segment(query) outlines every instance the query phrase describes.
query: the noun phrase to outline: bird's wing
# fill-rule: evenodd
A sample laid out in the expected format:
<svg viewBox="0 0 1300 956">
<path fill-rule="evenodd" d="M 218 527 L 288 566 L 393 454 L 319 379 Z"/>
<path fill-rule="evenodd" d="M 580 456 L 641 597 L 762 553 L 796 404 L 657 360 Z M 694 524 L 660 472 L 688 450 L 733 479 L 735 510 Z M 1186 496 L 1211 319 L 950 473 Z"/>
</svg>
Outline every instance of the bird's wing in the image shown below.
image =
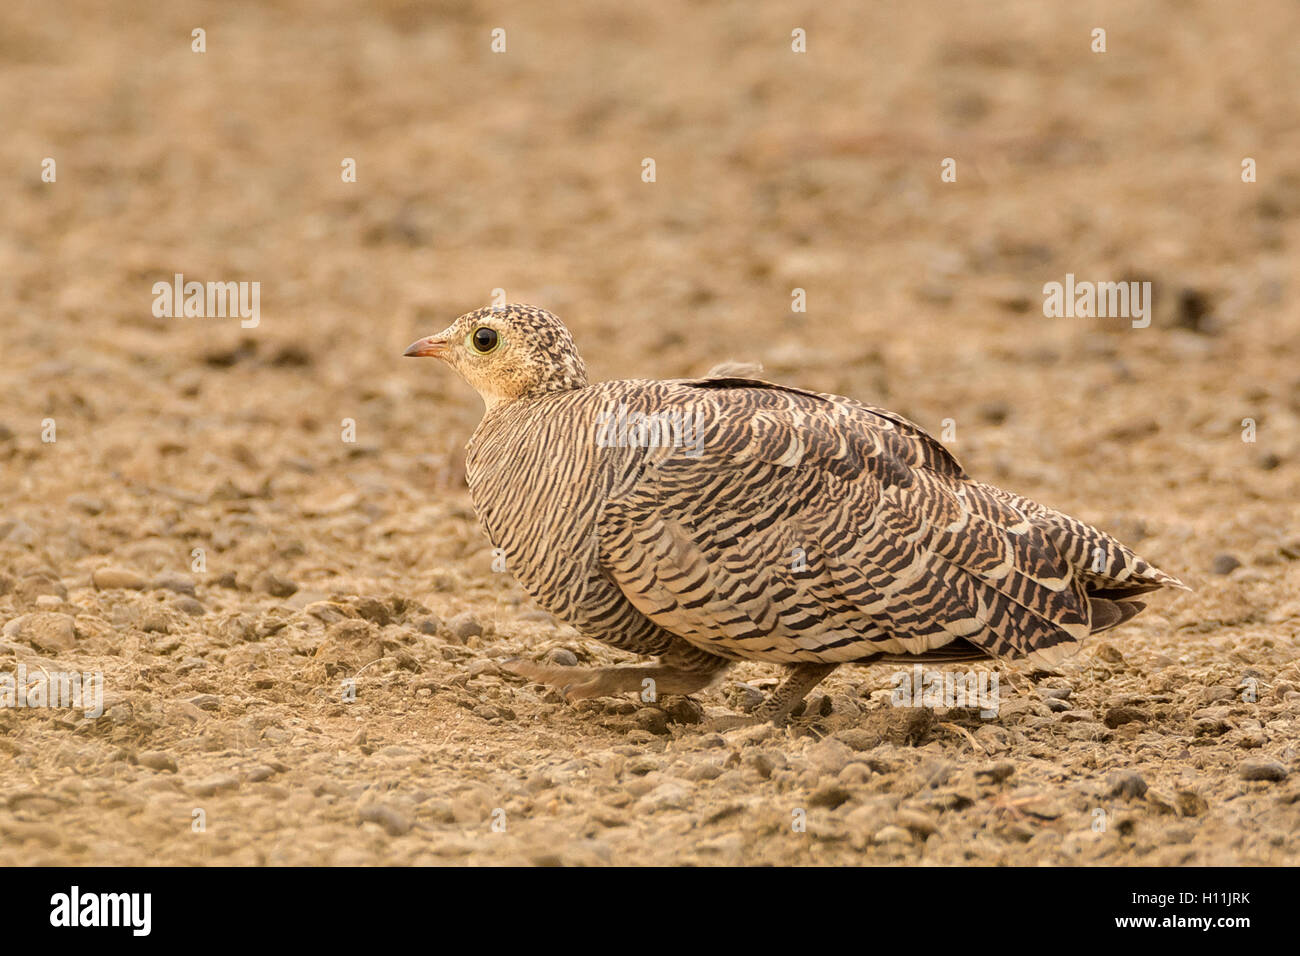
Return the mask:
<svg viewBox="0 0 1300 956">
<path fill-rule="evenodd" d="M 698 446 L 646 448 L 638 469 L 604 501 L 598 522 L 601 564 L 635 607 L 662 627 L 720 656 L 785 662 L 862 660 L 878 654 L 918 654 L 964 641 L 991 655 L 1059 657 L 1092 629 L 1086 583 L 1062 552 L 1056 528 L 1017 505 L 1021 499 L 969 479 L 944 447 L 907 419 L 844 399 L 750 381 L 721 379 L 671 383 L 659 410 L 692 417 Z"/>
</svg>

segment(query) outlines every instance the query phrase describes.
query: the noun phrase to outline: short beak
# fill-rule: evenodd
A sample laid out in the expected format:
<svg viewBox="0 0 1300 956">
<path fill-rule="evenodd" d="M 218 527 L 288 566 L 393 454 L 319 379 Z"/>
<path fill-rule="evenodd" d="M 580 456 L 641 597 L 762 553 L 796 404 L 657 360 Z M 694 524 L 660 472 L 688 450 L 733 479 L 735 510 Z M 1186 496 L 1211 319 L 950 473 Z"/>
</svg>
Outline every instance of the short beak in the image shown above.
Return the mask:
<svg viewBox="0 0 1300 956">
<path fill-rule="evenodd" d="M 448 351 L 448 344 L 445 340 L 437 336 L 429 336 L 413 342 L 402 355 L 409 357 L 442 356 Z"/>
</svg>

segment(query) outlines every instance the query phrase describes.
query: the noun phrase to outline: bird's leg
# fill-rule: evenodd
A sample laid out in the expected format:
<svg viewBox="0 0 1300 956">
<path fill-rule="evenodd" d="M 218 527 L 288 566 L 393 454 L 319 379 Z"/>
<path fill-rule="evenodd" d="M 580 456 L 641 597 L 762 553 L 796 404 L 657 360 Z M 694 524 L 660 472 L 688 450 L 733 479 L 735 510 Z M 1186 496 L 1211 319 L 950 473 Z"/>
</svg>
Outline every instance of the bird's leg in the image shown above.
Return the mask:
<svg viewBox="0 0 1300 956">
<path fill-rule="evenodd" d="M 643 695 L 648 691 L 652 695 L 646 700 L 653 700 L 665 694 L 689 694 L 707 687 L 719 675 L 720 666 L 709 670 L 688 670 L 663 664 L 625 665 L 596 668 L 553 666 L 515 658 L 503 664 L 504 669 L 535 682 L 555 687 L 570 701 L 587 698 L 613 695 L 634 691 Z"/>
<path fill-rule="evenodd" d="M 783 682 L 754 710 L 753 715 L 760 720 L 769 720 L 778 727 L 783 726 L 791 711 L 801 702 L 808 693 L 837 667 L 837 663 L 804 662 L 791 665 Z"/>
</svg>

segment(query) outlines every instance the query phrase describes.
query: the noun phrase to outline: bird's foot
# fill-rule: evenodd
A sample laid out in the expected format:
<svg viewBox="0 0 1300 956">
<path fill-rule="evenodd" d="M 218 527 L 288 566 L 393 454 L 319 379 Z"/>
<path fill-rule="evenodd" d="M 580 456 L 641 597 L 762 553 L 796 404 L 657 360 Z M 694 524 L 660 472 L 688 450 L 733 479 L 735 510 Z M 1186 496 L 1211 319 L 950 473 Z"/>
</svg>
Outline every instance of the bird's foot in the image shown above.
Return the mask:
<svg viewBox="0 0 1300 956">
<path fill-rule="evenodd" d="M 778 728 L 786 725 L 792 712 L 802 703 L 807 693 L 836 668 L 837 664 L 810 663 L 790 665 L 785 679 L 766 699 L 753 710 L 752 715 L 760 721 L 769 721 Z"/>
</svg>

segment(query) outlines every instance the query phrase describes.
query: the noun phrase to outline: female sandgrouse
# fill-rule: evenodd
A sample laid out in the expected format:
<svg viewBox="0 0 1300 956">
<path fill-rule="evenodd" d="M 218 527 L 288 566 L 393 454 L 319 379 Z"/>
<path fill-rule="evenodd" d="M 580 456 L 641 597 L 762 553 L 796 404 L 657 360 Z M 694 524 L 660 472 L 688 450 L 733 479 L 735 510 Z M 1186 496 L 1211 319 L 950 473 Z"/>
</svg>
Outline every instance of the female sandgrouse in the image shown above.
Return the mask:
<svg viewBox="0 0 1300 956">
<path fill-rule="evenodd" d="M 510 305 L 466 313 L 443 332 L 411 344 L 407 356 L 438 356 L 458 371 L 486 402 L 486 413 L 467 446 L 466 471 L 474 508 L 491 543 L 505 552 L 507 567 L 540 605 L 590 638 L 658 660 L 652 664 L 583 668 L 514 661 L 514 672 L 561 689 L 569 700 L 643 690 L 648 677 L 659 694 L 691 693 L 708 685 L 734 660 L 771 661 L 788 666 L 788 676 L 756 712 L 779 723 L 838 664 L 1034 657 L 1049 663 L 1074 651 L 1086 635 L 1122 624 L 1145 606 L 1134 597 L 1164 587 L 1185 587 L 1097 529 L 1017 495 L 970 478 L 946 449 L 916 425 L 893 413 L 845 398 L 741 377 L 590 383 L 571 335 L 557 317 L 537 307 Z"/>
</svg>

